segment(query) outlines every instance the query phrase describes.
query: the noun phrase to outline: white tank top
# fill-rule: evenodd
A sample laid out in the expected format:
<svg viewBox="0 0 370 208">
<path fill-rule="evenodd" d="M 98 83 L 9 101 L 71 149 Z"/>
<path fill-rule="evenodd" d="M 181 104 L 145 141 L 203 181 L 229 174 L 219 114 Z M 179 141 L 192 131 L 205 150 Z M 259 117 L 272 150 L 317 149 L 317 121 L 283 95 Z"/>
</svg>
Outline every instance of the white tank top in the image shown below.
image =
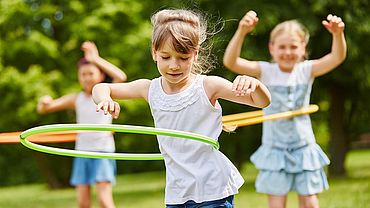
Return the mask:
<svg viewBox="0 0 370 208">
<path fill-rule="evenodd" d="M 96 113 L 96 106 L 92 99 L 92 97 L 83 92 L 78 94 L 75 105 L 76 111 L 76 117 L 77 123 L 81 123 L 88 124 L 86 123 L 95 124 L 112 124 L 112 118 L 110 115 L 106 115 L 101 111 Z M 115 145 L 113 136 L 111 132 L 105 132 L 101 132 L 83 133 L 78 134 L 75 146 L 76 150 L 88 151 L 111 152 L 115 152 Z"/>
<path fill-rule="evenodd" d="M 229 159 L 219 151 L 215 149 L 210 145 L 197 141 L 186 139 L 158 135 L 159 148 L 164 157 L 166 168 L 166 179 L 165 204 L 182 204 L 189 200 L 193 200 L 198 203 L 201 202 L 220 199 L 236 194 L 244 181 L 241 175 Z M 222 109 L 218 102 L 214 106 L 210 103 L 203 86 L 204 75 L 198 75 L 189 87 L 180 93 L 168 95 L 163 90 L 161 84 L 161 77 L 152 80 L 149 91 L 148 98 L 156 128 L 163 128 L 186 131 L 207 136 L 217 140 L 222 130 Z"/>
</svg>

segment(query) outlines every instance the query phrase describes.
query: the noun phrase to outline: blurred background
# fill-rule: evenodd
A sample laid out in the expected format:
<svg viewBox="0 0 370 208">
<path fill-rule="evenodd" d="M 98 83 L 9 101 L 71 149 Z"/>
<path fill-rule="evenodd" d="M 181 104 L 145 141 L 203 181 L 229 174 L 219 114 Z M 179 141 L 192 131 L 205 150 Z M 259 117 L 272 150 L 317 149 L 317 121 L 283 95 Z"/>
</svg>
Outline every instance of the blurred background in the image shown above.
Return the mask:
<svg viewBox="0 0 370 208">
<path fill-rule="evenodd" d="M 253 33 L 246 38 L 241 56 L 256 60 L 269 60 L 268 41 L 270 31 L 279 22 L 290 19 L 299 19 L 308 29 L 311 36 L 308 48 L 310 60 L 321 57 L 331 50 L 331 36 L 320 23 L 329 13 L 341 16 L 346 25 L 345 33 L 348 47 L 347 60 L 334 71 L 316 80 L 313 87 L 311 102 L 320 105 L 320 111 L 311 115 L 316 140 L 332 160 L 327 172 L 330 178 L 346 177 L 349 171 L 346 165 L 346 157 L 353 151 L 370 148 L 370 40 L 370 5 L 368 0 L 309 0 L 305 1 L 293 0 L 274 1 L 270 0 L 235 0 L 231 1 L 219 0 L 178 1 L 174 0 L 96 0 L 92 1 L 64 0 L 0 0 L 0 132 L 22 131 L 39 125 L 59 123 L 75 123 L 74 112 L 67 111 L 39 116 L 36 111 L 36 105 L 39 97 L 46 94 L 56 97 L 81 90 L 77 78 L 77 62 L 83 54 L 79 47 L 84 40 L 95 41 L 101 56 L 118 66 L 128 75 L 128 81 L 140 78 L 153 78 L 159 76 L 150 54 L 151 27 L 150 16 L 159 9 L 168 8 L 184 8 L 203 11 L 208 19 L 210 29 L 220 31 L 208 39 L 208 43 L 213 45 L 213 51 L 218 59 L 216 69 L 210 73 L 232 80 L 236 75 L 226 69 L 222 64 L 223 53 L 236 28 L 241 17 L 249 10 L 255 10 L 259 17 L 259 22 Z M 48 189 L 58 189 L 68 187 L 72 158 L 45 154 L 30 150 L 19 144 L 0 144 L 0 188 L 24 184 L 47 184 Z M 223 133 L 220 139 L 221 151 L 230 158 L 240 170 L 249 166 L 249 157 L 261 143 L 261 125 L 254 125 L 237 129 L 235 133 Z M 120 101 L 122 108 L 120 118 L 113 123 L 153 126 L 152 118 L 147 103 L 139 100 Z M 117 152 L 159 152 L 155 137 L 131 134 L 115 134 Z M 118 161 L 118 175 L 159 171 L 164 171 L 163 161 Z M 242 112 L 258 110 L 253 108 L 222 101 L 224 115 Z M 52 145 L 70 149 L 74 147 L 73 143 L 51 144 Z M 358 170 L 367 171 L 367 180 L 370 181 L 370 166 Z M 370 153 L 358 158 L 370 161 Z M 369 182 L 363 192 L 370 195 Z M 249 186 L 253 189 L 253 181 Z"/>
</svg>

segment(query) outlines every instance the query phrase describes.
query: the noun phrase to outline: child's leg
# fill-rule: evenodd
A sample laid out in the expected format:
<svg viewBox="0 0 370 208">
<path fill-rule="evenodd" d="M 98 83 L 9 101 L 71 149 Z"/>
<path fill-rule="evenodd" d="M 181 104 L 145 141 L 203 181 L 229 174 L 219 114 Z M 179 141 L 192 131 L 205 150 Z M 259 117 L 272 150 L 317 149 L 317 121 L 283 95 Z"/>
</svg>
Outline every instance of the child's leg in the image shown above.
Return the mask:
<svg viewBox="0 0 370 208">
<path fill-rule="evenodd" d="M 318 193 L 320 193 L 326 189 L 328 188 L 328 184 L 327 179 L 325 173 L 323 169 L 319 169 L 319 170 L 308 171 L 304 171 L 296 174 L 294 188 L 297 192 L 298 193 L 299 205 L 300 208 L 318 208 L 319 206 Z"/>
<path fill-rule="evenodd" d="M 95 172 L 95 176 L 94 176 L 96 184 L 96 190 L 99 203 L 101 208 L 113 208 L 115 207 L 113 199 L 112 190 L 112 186 L 115 182 L 115 178 L 116 164 L 114 160 L 104 159 L 97 159 L 93 162 L 95 162 L 94 168 Z"/>
<path fill-rule="evenodd" d="M 112 190 L 112 186 L 110 182 L 97 182 L 96 187 L 97 194 L 100 207 L 105 208 L 113 208 L 115 207 L 113 199 Z"/>
<path fill-rule="evenodd" d="M 284 208 L 286 207 L 286 203 L 287 197 L 286 195 L 279 196 L 275 195 L 268 195 L 268 200 L 269 208 Z"/>
<path fill-rule="evenodd" d="M 81 208 L 90 208 L 91 206 L 90 185 L 77 185 L 76 187 L 77 195 L 78 207 Z"/>
<path fill-rule="evenodd" d="M 312 195 L 300 195 L 298 196 L 299 200 L 299 208 L 319 208 L 318 194 L 314 194 Z"/>
</svg>

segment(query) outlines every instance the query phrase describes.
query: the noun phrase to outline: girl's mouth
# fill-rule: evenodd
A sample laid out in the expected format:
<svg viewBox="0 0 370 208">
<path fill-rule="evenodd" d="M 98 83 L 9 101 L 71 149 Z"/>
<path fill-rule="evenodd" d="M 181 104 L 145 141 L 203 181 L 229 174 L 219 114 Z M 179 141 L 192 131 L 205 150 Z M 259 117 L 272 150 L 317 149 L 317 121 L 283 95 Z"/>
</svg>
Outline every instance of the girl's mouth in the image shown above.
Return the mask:
<svg viewBox="0 0 370 208">
<path fill-rule="evenodd" d="M 177 77 L 181 76 L 181 73 L 176 74 L 172 74 L 168 73 L 166 74 L 173 77 Z"/>
</svg>

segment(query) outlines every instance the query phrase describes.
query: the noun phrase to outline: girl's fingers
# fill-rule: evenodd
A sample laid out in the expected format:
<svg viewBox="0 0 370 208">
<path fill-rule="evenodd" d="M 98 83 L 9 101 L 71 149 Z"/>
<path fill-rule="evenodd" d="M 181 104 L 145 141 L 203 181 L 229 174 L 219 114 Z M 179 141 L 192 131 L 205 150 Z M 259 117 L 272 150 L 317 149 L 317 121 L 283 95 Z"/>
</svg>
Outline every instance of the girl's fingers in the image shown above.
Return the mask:
<svg viewBox="0 0 370 208">
<path fill-rule="evenodd" d="M 327 17 L 327 20 L 330 21 L 332 19 L 333 15 L 331 14 L 330 13 Z"/>
<path fill-rule="evenodd" d="M 346 27 L 345 26 L 344 22 L 340 22 L 338 25 L 338 27 L 342 28 Z"/>
<path fill-rule="evenodd" d="M 337 17 L 337 23 L 343 22 L 342 21 L 341 17 Z"/>
<path fill-rule="evenodd" d="M 244 26 L 250 27 L 256 24 L 258 20 L 258 18 L 256 12 L 252 11 L 250 11 L 246 13 L 243 17 L 241 21 L 241 24 Z"/>
<path fill-rule="evenodd" d="M 239 92 L 243 90 L 245 84 L 245 80 L 243 76 L 241 76 L 238 83 L 236 90 Z"/>
<path fill-rule="evenodd" d="M 120 111 L 120 107 L 118 103 L 114 103 L 114 107 L 115 105 L 114 110 L 114 111 L 112 115 L 114 119 L 117 119 L 119 115 Z"/>
<path fill-rule="evenodd" d="M 253 17 L 257 17 L 257 13 L 255 11 L 251 10 L 247 12 L 247 15 Z"/>
<path fill-rule="evenodd" d="M 329 26 L 329 22 L 325 20 L 323 20 L 322 23 L 325 27 Z"/>
<path fill-rule="evenodd" d="M 232 89 L 233 92 L 236 91 L 240 77 L 241 76 L 237 76 L 233 82 Z"/>
<path fill-rule="evenodd" d="M 104 110 L 103 111 L 106 116 L 108 113 L 112 115 L 113 118 L 118 118 L 120 112 L 120 108 L 119 104 L 113 101 L 103 101 L 99 103 L 98 103 L 96 107 L 96 111 L 99 112 L 100 110 Z"/>
<path fill-rule="evenodd" d="M 101 110 L 104 102 L 101 102 L 97 104 L 96 108 L 96 112 L 99 112 L 100 110 L 100 108 Z"/>
<path fill-rule="evenodd" d="M 327 17 L 327 19 L 322 21 L 323 26 L 332 33 L 335 33 L 342 30 L 345 26 L 345 25 L 341 17 L 335 15 L 329 14 Z"/>
<path fill-rule="evenodd" d="M 258 80 L 252 77 L 247 76 L 243 75 L 240 75 L 236 77 L 233 83 L 232 90 L 232 91 L 236 93 L 236 96 L 243 96 L 247 94 L 247 95 L 254 92 L 257 88 L 259 84 Z"/>
<path fill-rule="evenodd" d="M 115 102 L 111 101 L 109 103 L 109 112 L 114 112 L 115 110 Z"/>
<path fill-rule="evenodd" d="M 103 106 L 102 107 L 104 114 L 107 115 L 108 111 L 109 102 L 104 102 Z"/>
<path fill-rule="evenodd" d="M 253 80 L 253 82 L 252 80 L 249 88 L 250 92 L 251 93 L 255 91 L 257 87 L 257 83 L 256 80 Z"/>
<path fill-rule="evenodd" d="M 242 90 L 242 95 L 246 94 L 247 92 L 248 94 L 248 90 L 250 87 L 251 81 L 249 79 L 245 79 L 244 84 L 242 87 L 241 92 Z"/>
</svg>

